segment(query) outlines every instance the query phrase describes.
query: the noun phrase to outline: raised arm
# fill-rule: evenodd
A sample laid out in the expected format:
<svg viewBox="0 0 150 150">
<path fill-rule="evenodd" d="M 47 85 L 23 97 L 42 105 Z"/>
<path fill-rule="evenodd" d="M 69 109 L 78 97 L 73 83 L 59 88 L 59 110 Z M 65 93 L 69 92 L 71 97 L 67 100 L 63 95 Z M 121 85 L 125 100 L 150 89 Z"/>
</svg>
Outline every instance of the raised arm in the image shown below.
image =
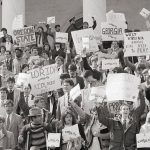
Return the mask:
<svg viewBox="0 0 150 150">
<path fill-rule="evenodd" d="M 135 71 L 136 70 L 136 66 L 132 63 L 129 61 L 127 57 L 124 58 L 125 65 L 129 67 L 131 70 Z"/>
</svg>

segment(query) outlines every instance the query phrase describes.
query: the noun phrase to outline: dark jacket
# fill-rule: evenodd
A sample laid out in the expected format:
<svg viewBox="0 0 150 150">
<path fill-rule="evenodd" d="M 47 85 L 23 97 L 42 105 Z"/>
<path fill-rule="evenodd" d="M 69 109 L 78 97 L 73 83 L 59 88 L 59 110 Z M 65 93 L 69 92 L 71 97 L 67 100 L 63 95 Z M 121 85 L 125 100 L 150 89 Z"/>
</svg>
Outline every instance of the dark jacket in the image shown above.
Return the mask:
<svg viewBox="0 0 150 150">
<path fill-rule="evenodd" d="M 110 132 L 110 143 L 109 150 L 135 150 L 136 148 L 136 135 L 139 131 L 140 127 L 139 125 L 140 117 L 143 113 L 144 112 L 145 104 L 144 96 L 140 96 L 140 102 L 141 102 L 139 107 L 135 109 L 135 110 L 132 116 L 125 131 L 124 132 L 123 126 L 120 119 L 113 119 L 105 117 L 105 110 L 101 107 L 100 107 L 97 109 L 99 121 L 103 124 L 109 128 Z"/>
<path fill-rule="evenodd" d="M 79 84 L 80 85 L 80 89 L 84 89 L 85 85 L 84 83 L 84 79 L 82 77 L 78 76 L 76 76 L 76 84 Z"/>
</svg>

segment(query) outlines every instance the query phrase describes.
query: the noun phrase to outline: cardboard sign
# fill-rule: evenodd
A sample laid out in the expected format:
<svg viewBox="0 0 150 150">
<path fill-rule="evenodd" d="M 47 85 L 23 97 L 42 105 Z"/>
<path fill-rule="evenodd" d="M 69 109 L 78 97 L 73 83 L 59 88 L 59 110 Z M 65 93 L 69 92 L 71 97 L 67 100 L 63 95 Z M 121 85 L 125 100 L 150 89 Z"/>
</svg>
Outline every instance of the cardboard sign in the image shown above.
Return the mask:
<svg viewBox="0 0 150 150">
<path fill-rule="evenodd" d="M 29 45 L 36 44 L 36 40 L 34 27 L 32 26 L 24 28 L 21 29 L 18 29 L 13 31 L 13 35 L 15 36 L 16 41 L 18 44 Z"/>
<path fill-rule="evenodd" d="M 124 36 L 124 57 L 135 56 L 141 56 L 150 55 L 150 44 L 149 39 L 150 35 L 150 31 L 145 31 L 141 32 L 137 32 L 125 33 Z"/>
<path fill-rule="evenodd" d="M 90 49 L 89 44 L 89 37 L 83 37 L 82 40 L 83 50 L 85 47 L 87 51 L 89 51 L 89 47 Z"/>
<path fill-rule="evenodd" d="M 47 147 L 51 147 L 49 148 L 54 147 L 60 147 L 60 143 L 61 133 L 48 133 L 47 146 Z"/>
<path fill-rule="evenodd" d="M 56 42 L 61 43 L 67 43 L 68 41 L 68 33 L 56 32 L 56 40 L 55 38 Z"/>
<path fill-rule="evenodd" d="M 117 23 L 102 22 L 101 25 L 101 35 L 102 41 L 118 41 L 123 40 L 123 34 L 126 28 L 124 25 L 125 24 L 121 22 L 116 24 Z"/>
<path fill-rule="evenodd" d="M 102 68 L 103 70 L 112 69 L 116 67 L 119 67 L 119 59 L 103 59 L 102 62 Z"/>
<path fill-rule="evenodd" d="M 106 18 L 107 22 L 111 23 L 120 22 L 124 22 L 125 24 L 126 20 L 125 15 L 124 13 L 115 13 L 112 11 L 110 11 L 110 12 L 106 14 Z"/>
<path fill-rule="evenodd" d="M 14 19 L 12 24 L 12 28 L 13 30 L 20 29 L 24 27 L 24 24 L 23 15 L 17 15 Z"/>
<path fill-rule="evenodd" d="M 124 73 L 119 73 L 121 74 L 109 74 L 107 79 L 106 90 L 107 101 L 123 100 L 135 102 L 137 100 L 139 91 L 138 86 L 139 86 L 141 81 L 140 78 L 137 77 L 133 75 Z"/>
<path fill-rule="evenodd" d="M 73 88 L 71 89 L 70 94 L 71 99 L 74 100 L 79 96 L 81 95 L 81 92 L 79 84 L 78 84 Z"/>
<path fill-rule="evenodd" d="M 99 102 L 102 102 L 105 98 L 106 95 L 105 88 L 104 86 L 101 86 L 97 87 L 93 87 L 91 88 L 91 92 L 89 97 L 89 101 L 97 100 L 95 101 Z"/>
<path fill-rule="evenodd" d="M 137 148 L 150 148 L 150 133 L 144 133 L 146 134 L 140 133 L 138 134 L 136 134 Z"/>
<path fill-rule="evenodd" d="M 4 36 L 3 32 L 0 32 L 0 38 L 4 37 Z"/>
<path fill-rule="evenodd" d="M 16 87 L 21 88 L 25 87 L 24 86 L 24 85 L 28 85 L 30 82 L 30 78 L 31 78 L 30 74 L 23 73 L 19 73 L 18 78 L 17 76 Z"/>
<path fill-rule="evenodd" d="M 80 55 L 83 49 L 82 38 L 86 38 L 85 37 L 89 38 L 89 51 L 86 52 L 94 52 L 99 50 L 98 48 L 98 44 L 97 44 L 95 35 L 94 34 L 93 29 L 89 28 L 89 29 L 80 30 L 71 32 L 73 40 L 77 54 L 78 54 Z"/>
<path fill-rule="evenodd" d="M 30 84 L 31 84 L 32 89 L 31 93 L 34 95 L 42 94 L 43 93 L 54 90 L 61 88 L 61 84 L 60 77 L 58 71 L 58 70 L 55 64 L 51 65 L 48 65 L 41 68 L 38 68 L 28 71 L 28 74 L 32 75 L 31 76 Z"/>
<path fill-rule="evenodd" d="M 51 16 L 53 17 L 47 17 L 47 24 L 52 25 L 50 24 L 55 24 L 55 16 Z"/>
<path fill-rule="evenodd" d="M 70 138 L 75 139 L 79 137 L 80 137 L 79 128 L 78 129 L 78 124 L 74 125 L 70 127 L 66 127 L 63 129 L 62 130 L 62 137 L 64 142 L 69 140 Z"/>
<path fill-rule="evenodd" d="M 150 14 L 150 11 L 144 8 L 143 8 L 140 13 L 140 15 L 144 17 L 144 18 L 148 18 Z"/>
</svg>

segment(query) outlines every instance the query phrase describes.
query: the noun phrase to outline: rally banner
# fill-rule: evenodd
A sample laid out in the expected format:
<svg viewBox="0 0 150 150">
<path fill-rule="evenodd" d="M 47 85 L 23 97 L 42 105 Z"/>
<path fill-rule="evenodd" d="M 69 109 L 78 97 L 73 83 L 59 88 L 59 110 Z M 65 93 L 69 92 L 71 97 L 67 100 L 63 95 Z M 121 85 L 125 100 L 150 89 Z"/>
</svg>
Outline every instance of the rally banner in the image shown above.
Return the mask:
<svg viewBox="0 0 150 150">
<path fill-rule="evenodd" d="M 61 84 L 60 77 L 58 71 L 58 70 L 55 64 L 51 65 L 48 65 L 41 68 L 38 68 L 28 71 L 28 74 L 32 75 L 31 76 L 30 84 L 31 84 L 32 89 L 31 93 L 34 95 L 36 95 L 41 94 L 46 92 L 55 90 L 61 88 Z"/>
<path fill-rule="evenodd" d="M 102 22 L 101 25 L 101 35 L 102 41 L 118 41 L 123 40 L 123 34 L 126 28 L 127 27 L 125 27 L 123 22 L 116 23 Z"/>
<path fill-rule="evenodd" d="M 103 59 L 102 62 L 102 68 L 103 70 L 112 69 L 116 67 L 119 67 L 119 59 Z"/>
<path fill-rule="evenodd" d="M 150 44 L 149 39 L 150 35 L 150 31 L 145 31 L 141 32 L 135 32 L 125 33 L 124 36 L 124 57 L 135 56 L 141 56 L 150 55 Z"/>
<path fill-rule="evenodd" d="M 139 86 L 141 81 L 140 78 L 137 77 L 133 75 L 124 73 L 120 73 L 122 74 L 109 74 L 107 80 L 106 89 L 106 93 L 107 101 L 123 100 L 135 102 L 137 100 L 139 91 L 138 86 Z"/>
<path fill-rule="evenodd" d="M 68 141 L 70 138 L 75 139 L 79 137 L 80 137 L 79 128 L 78 129 L 78 124 L 76 124 L 70 127 L 67 127 L 63 129 L 62 130 L 62 136 L 64 141 Z"/>
<path fill-rule="evenodd" d="M 68 33 L 56 32 L 56 37 L 55 41 L 59 43 L 67 43 L 68 41 Z"/>
<path fill-rule="evenodd" d="M 95 29 L 94 30 L 94 34 L 97 40 L 100 42 L 101 38 L 100 36 L 101 34 L 101 22 L 105 22 L 106 20 L 106 0 L 83 0 L 83 22 L 88 22 L 89 26 L 92 27 L 93 25 L 93 18 L 92 20 L 93 16 L 96 21 L 96 25 L 97 24 Z"/>
<path fill-rule="evenodd" d="M 13 34 L 17 43 L 20 44 L 25 45 L 29 45 L 36 44 L 36 40 L 34 27 L 32 26 L 28 27 L 27 27 L 20 29 L 13 30 Z"/>
<path fill-rule="evenodd" d="M 60 143 L 61 133 L 48 133 L 47 146 L 48 147 L 52 148 L 56 147 L 60 147 Z"/>
<path fill-rule="evenodd" d="M 77 54 L 78 54 L 80 55 L 83 49 L 83 43 L 82 39 L 86 37 L 89 38 L 89 51 L 87 49 L 87 53 L 88 52 L 92 52 L 100 50 L 98 49 L 98 45 L 96 41 L 96 38 L 94 34 L 93 29 L 89 28 L 89 29 L 80 30 L 71 32 L 73 40 Z"/>
<path fill-rule="evenodd" d="M 144 133 L 146 134 L 140 133 L 138 134 L 136 134 L 137 148 L 150 148 L 150 133 Z"/>
<path fill-rule="evenodd" d="M 73 101 L 74 100 L 79 96 L 81 95 L 80 85 L 78 84 L 73 88 L 71 89 L 70 93 L 70 97 Z"/>
</svg>

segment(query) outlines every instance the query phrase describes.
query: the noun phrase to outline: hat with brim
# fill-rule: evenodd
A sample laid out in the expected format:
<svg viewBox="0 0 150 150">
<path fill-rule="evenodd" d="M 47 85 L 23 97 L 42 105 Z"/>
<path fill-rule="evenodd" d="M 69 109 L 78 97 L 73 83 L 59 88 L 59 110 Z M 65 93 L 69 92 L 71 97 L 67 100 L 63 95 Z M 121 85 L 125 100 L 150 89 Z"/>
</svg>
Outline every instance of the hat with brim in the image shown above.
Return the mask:
<svg viewBox="0 0 150 150">
<path fill-rule="evenodd" d="M 35 108 L 31 108 L 29 111 L 29 113 L 28 117 L 30 117 L 41 116 L 42 114 L 42 112 L 40 108 L 36 107 L 33 107 Z"/>
</svg>

